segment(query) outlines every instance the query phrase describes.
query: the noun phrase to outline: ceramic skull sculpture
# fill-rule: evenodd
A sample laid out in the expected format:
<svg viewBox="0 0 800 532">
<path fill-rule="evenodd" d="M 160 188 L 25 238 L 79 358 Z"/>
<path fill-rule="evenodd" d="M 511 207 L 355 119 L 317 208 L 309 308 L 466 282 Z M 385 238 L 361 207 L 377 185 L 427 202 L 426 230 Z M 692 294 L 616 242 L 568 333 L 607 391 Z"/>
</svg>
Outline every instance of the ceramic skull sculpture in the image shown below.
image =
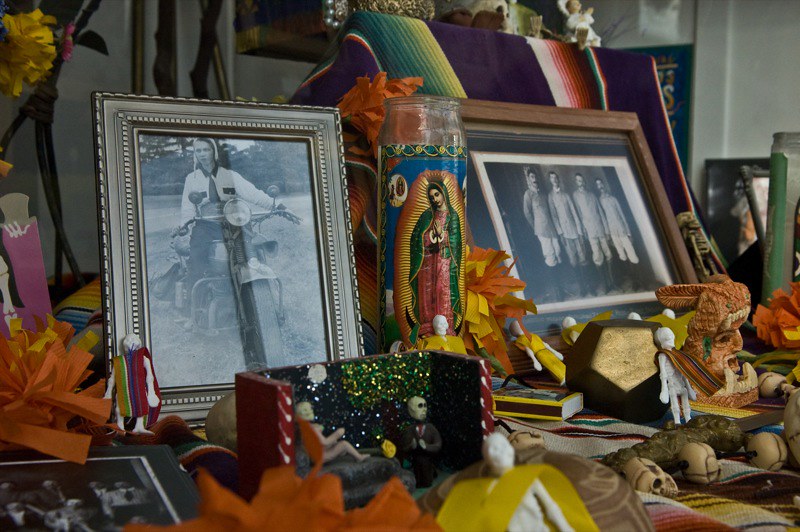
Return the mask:
<svg viewBox="0 0 800 532">
<path fill-rule="evenodd" d="M 743 342 L 739 329 L 749 315 L 751 302 L 749 291 L 745 285 L 735 282 L 722 274 L 710 278 L 709 282 L 701 284 L 681 284 L 662 287 L 655 292 L 659 302 L 672 309 L 691 308 L 696 309 L 696 314 L 690 321 L 687 328 L 688 336 L 681 350 L 703 362 L 711 372 L 724 380 L 726 368 L 735 373 L 740 369 L 736 355 L 742 348 Z"/>
<path fill-rule="evenodd" d="M 631 458 L 625 465 L 623 469 L 623 474 L 632 487 L 637 491 L 668 497 L 674 497 L 678 492 L 678 488 L 673 478 L 662 470 L 660 467 L 651 460 L 643 458 Z"/>
</svg>

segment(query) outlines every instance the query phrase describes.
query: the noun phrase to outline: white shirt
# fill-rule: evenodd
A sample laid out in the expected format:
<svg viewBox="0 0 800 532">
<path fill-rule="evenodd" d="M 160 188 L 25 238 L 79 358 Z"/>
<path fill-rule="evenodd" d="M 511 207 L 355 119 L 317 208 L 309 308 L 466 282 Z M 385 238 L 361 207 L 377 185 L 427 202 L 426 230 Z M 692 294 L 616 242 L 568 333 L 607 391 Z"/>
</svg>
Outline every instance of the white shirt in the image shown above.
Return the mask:
<svg viewBox="0 0 800 532">
<path fill-rule="evenodd" d="M 272 205 L 272 199 L 264 192 L 260 190 L 236 172 L 219 166 L 214 181 L 217 192 L 222 202 L 238 197 L 250 203 L 269 209 Z M 204 195 L 199 207 L 211 203 L 208 197 L 209 183 L 209 178 L 198 168 L 186 176 L 181 206 L 181 224 L 184 224 L 195 217 L 195 206 L 189 201 L 189 194 L 196 191 Z"/>
</svg>

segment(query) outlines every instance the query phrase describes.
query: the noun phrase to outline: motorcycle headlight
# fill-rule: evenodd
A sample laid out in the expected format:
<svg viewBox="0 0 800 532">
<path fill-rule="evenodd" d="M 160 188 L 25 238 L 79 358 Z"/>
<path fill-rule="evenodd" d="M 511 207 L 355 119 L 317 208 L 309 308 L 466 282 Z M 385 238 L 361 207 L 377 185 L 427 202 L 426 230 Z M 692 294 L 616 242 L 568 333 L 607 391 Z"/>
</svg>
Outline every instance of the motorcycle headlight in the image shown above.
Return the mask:
<svg viewBox="0 0 800 532">
<path fill-rule="evenodd" d="M 238 199 L 233 199 L 226 203 L 223 211 L 226 220 L 232 225 L 239 227 L 246 225 L 251 220 L 251 209 L 244 200 Z"/>
</svg>

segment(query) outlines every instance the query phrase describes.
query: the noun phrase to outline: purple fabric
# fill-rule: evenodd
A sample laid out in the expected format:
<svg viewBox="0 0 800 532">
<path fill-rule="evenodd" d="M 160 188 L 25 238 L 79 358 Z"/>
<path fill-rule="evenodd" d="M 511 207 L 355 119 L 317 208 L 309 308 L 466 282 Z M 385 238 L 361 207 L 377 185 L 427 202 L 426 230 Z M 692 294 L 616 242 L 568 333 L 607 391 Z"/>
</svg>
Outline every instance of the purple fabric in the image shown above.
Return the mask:
<svg viewBox="0 0 800 532">
<path fill-rule="evenodd" d="M 471 98 L 554 106 L 554 100 L 536 57 L 524 38 L 500 33 L 434 22 L 427 24 L 447 57 L 467 94 Z M 597 48 L 594 52 L 606 82 L 609 110 L 637 113 L 674 213 L 689 210 L 690 193 L 680 170 L 678 159 L 673 150 L 672 138 L 663 114 L 660 88 L 653 72 L 652 59 L 645 55 L 610 49 Z M 353 39 L 344 39 L 330 68 L 311 83 L 299 89 L 292 99 L 292 103 L 334 106 L 341 96 L 354 85 L 356 77 L 378 73 L 379 65 L 384 65 L 390 78 L 400 75 L 390 68 L 394 61 L 389 58 L 378 57 L 378 64 L 365 47 Z M 365 41 L 370 42 L 369 26 L 354 16 L 345 27 L 343 35 L 356 26 Z M 577 67 L 585 74 L 590 72 L 588 58 L 580 55 L 582 63 Z M 585 84 L 596 87 L 594 80 L 589 78 Z"/>
<path fill-rule="evenodd" d="M 687 198 L 678 158 L 674 150 L 671 132 L 667 126 L 663 110 L 661 91 L 655 77 L 652 57 L 642 54 L 600 48 L 594 50 L 598 62 L 607 84 L 608 110 L 633 112 L 637 114 L 675 215 L 689 209 L 689 202 Z"/>
<path fill-rule="evenodd" d="M 542 105 L 554 106 L 555 102 L 551 94 L 541 67 L 536 62 L 530 47 L 523 37 L 479 29 L 468 29 L 457 25 L 434 22 L 429 22 L 429 29 L 438 42 L 469 98 L 485 100 L 521 103 L 536 103 Z"/>
</svg>

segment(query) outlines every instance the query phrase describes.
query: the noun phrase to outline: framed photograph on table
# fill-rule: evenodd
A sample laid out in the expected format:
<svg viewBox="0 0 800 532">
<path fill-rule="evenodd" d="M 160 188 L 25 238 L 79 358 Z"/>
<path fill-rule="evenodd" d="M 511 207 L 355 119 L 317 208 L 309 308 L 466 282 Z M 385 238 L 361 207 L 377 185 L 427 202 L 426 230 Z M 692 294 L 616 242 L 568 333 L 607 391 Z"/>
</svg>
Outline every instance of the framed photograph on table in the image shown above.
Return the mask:
<svg viewBox="0 0 800 532">
<path fill-rule="evenodd" d="M 136 333 L 150 350 L 164 400 L 162 412 L 179 414 L 190 420 L 203 418 L 208 408 L 233 386 L 235 372 L 361 356 L 363 350 L 339 119 L 336 109 L 133 96 L 97 93 L 94 97 L 97 129 L 98 169 L 107 349 L 110 354 L 118 353 L 125 334 Z"/>
<path fill-rule="evenodd" d="M 507 250 L 517 261 L 509 262 L 513 274 L 528 284 L 521 296 L 533 298 L 540 314 L 526 317 L 525 326 L 541 335 L 559 334 L 563 317 L 572 316 L 580 323 L 605 310 L 614 310 L 617 318 L 634 311 L 646 316 L 662 311 L 653 292 L 660 286 L 697 280 L 636 114 L 465 100 L 461 108 L 470 156 L 467 179 L 467 217 L 476 246 Z"/>
<path fill-rule="evenodd" d="M 769 177 L 752 177 L 753 197 L 757 205 L 755 210 L 747 193 L 747 188 L 741 170 L 744 165 L 758 169 L 769 170 L 769 158 L 754 159 L 706 159 L 705 164 L 706 179 L 705 218 L 709 230 L 723 256 L 731 264 L 757 240 L 756 221 L 752 214 L 754 210 L 758 212 L 762 228 L 766 227 L 769 189 Z"/>
<path fill-rule="evenodd" d="M 128 523 L 159 525 L 173 525 L 196 517 L 199 495 L 192 479 L 181 468 L 171 448 L 165 445 L 92 447 L 85 464 L 77 464 L 29 452 L 5 452 L 0 463 L 0 493 L 3 503 L 0 513 L 0 529 L 7 530 L 120 530 Z"/>
</svg>

